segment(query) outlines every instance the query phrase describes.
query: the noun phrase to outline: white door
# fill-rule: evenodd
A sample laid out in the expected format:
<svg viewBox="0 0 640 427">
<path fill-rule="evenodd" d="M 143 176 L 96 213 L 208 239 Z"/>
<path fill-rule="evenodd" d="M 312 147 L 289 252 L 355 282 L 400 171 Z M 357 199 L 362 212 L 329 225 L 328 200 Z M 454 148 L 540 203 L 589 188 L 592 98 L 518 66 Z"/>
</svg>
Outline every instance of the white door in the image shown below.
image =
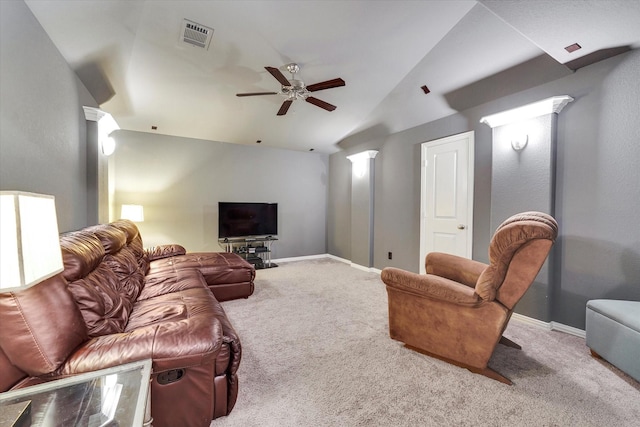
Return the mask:
<svg viewBox="0 0 640 427">
<path fill-rule="evenodd" d="M 420 261 L 420 272 L 425 273 L 424 259 L 427 253 L 435 251 L 449 253 L 468 258 L 472 256 L 473 194 L 474 140 L 474 131 L 422 143 L 421 192 Z"/>
</svg>

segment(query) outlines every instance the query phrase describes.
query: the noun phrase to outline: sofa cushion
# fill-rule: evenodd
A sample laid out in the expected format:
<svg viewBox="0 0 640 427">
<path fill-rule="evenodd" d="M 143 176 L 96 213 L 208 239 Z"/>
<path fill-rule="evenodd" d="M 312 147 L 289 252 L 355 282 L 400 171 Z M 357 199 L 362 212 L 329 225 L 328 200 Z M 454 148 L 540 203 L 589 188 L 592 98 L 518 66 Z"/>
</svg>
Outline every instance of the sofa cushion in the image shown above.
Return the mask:
<svg viewBox="0 0 640 427">
<path fill-rule="evenodd" d="M 0 393 L 8 390 L 11 388 L 21 380 L 27 377 L 27 374 L 23 371 L 19 369 L 14 365 L 11 362 L 7 357 L 2 350 L 2 347 L 0 347 L 0 371 L 3 375 L 0 375 Z"/>
<path fill-rule="evenodd" d="M 68 287 L 82 313 L 90 337 L 122 332 L 128 321 L 129 316 L 134 304 L 117 291 L 119 285 L 119 281 L 116 275 L 106 264 L 102 263 L 86 277 L 69 283 Z"/>
<path fill-rule="evenodd" d="M 127 247 L 130 248 L 137 260 L 141 272 L 145 275 L 148 273 L 149 267 L 149 262 L 143 243 L 141 236 L 137 227 L 133 221 L 122 219 L 112 222 L 110 225 L 126 233 L 127 243 Z"/>
<path fill-rule="evenodd" d="M 116 229 L 117 233 L 102 233 L 102 240 L 94 233 L 86 230 L 97 230 L 100 226 L 84 230 L 67 233 L 61 237 L 60 242 L 64 265 L 63 275 L 69 282 L 68 286 L 83 316 L 90 337 L 120 332 L 124 329 L 133 306 L 132 296 L 137 296 L 142 285 L 132 285 L 137 281 L 142 281 L 144 277 L 135 274 L 138 269 L 136 261 L 129 255 L 105 255 L 105 247 L 110 251 L 117 251 L 126 240 L 124 234 Z"/>
<path fill-rule="evenodd" d="M 144 273 L 139 264 L 134 249 L 128 246 L 129 238 L 128 232 L 109 224 L 107 225 L 100 225 L 89 228 L 98 238 L 103 246 L 105 252 L 105 256 L 103 260 L 116 274 L 119 281 L 117 291 L 125 297 L 133 304 L 144 284 Z"/>
<path fill-rule="evenodd" d="M 152 273 L 146 276 L 144 287 L 138 298 L 138 302 L 162 295 L 177 292 L 188 289 L 199 288 L 203 288 L 207 286 L 201 273 L 195 269 L 182 269 L 170 274 L 162 273 Z"/>
<path fill-rule="evenodd" d="M 87 340 L 87 329 L 80 312 L 67 288 L 67 283 L 60 274 L 33 286 L 19 291 L 0 293 L 0 346 L 6 357 L 13 365 L 32 376 L 46 375 L 56 370 L 80 344 Z"/>
<path fill-rule="evenodd" d="M 131 316 L 130 322 L 124 333 L 96 337 L 88 341 L 78 348 L 56 374 L 61 375 L 76 374 L 148 358 L 153 359 L 153 371 L 157 373 L 164 370 L 196 366 L 207 363 L 213 363 L 223 343 L 223 331 L 220 321 L 215 316 L 214 307 L 219 304 L 204 286 L 171 294 L 164 295 L 136 304 Z"/>
<path fill-rule="evenodd" d="M 61 235 L 60 242 L 63 259 L 64 269 L 62 273 L 65 279 L 70 282 L 80 279 L 85 277 L 101 263 L 105 253 L 100 241 L 94 234 L 81 231 L 77 231 Z"/>
<path fill-rule="evenodd" d="M 255 276 L 255 270 L 253 266 L 236 254 L 224 252 L 220 253 L 198 253 L 194 252 L 157 260 L 151 262 L 149 274 L 164 274 L 186 268 L 194 268 L 199 270 L 205 278 L 206 283 L 210 286 L 221 284 L 251 282 Z"/>
</svg>

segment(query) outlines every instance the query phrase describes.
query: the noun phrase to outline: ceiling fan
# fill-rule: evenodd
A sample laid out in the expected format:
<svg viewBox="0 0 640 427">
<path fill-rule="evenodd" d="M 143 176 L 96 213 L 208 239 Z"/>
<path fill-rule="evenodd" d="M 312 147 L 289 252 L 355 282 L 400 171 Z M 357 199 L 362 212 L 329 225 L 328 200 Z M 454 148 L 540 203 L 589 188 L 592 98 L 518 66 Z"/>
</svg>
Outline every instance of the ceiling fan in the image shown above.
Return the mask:
<svg viewBox="0 0 640 427">
<path fill-rule="evenodd" d="M 306 86 L 302 80 L 295 78 L 300 69 L 298 65 L 294 63 L 286 64 L 287 69 L 291 74 L 291 79 L 289 80 L 284 76 L 278 68 L 270 67 L 264 67 L 282 86 L 280 92 L 266 92 L 240 93 L 235 96 L 239 97 L 269 95 L 280 95 L 286 98 L 276 115 L 280 116 L 285 115 L 290 107 L 294 100 L 304 99 L 305 101 L 331 112 L 337 107 L 310 95 L 311 92 L 343 86 L 345 86 L 344 80 L 338 78 Z"/>
</svg>

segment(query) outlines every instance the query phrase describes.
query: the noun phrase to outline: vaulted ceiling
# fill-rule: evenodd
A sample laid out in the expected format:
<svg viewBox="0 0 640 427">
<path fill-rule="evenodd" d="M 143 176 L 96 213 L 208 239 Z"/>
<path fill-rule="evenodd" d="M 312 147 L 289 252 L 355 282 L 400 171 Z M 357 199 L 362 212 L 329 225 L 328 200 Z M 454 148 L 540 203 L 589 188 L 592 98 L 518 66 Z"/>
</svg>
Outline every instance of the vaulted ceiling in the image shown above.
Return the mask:
<svg viewBox="0 0 640 427">
<path fill-rule="evenodd" d="M 259 140 L 266 146 L 331 153 L 339 149 L 341 142 L 371 132 L 393 133 L 446 116 L 468 106 L 475 84 L 514 69 L 545 77 L 533 78 L 531 84 L 543 83 L 540 79 L 558 77 L 605 56 L 640 47 L 640 0 L 490 0 L 402 1 L 314 0 L 300 1 L 262 0 L 253 1 L 65 0 L 25 0 L 58 49 L 104 110 L 112 114 L 122 129 L 242 144 L 254 144 Z M 332 113 L 301 100 L 294 101 L 286 116 L 276 116 L 285 98 L 279 95 L 236 97 L 237 92 L 279 92 L 281 85 L 264 67 L 277 67 L 289 79 L 285 64 L 297 63 L 301 69 L 297 77 L 308 85 L 340 77 L 346 82 L 346 86 L 313 92 L 313 96 L 338 107 Z M 184 18 L 214 30 L 208 49 L 198 48 L 181 40 Z M 577 42 L 582 48 L 570 53 L 564 48 Z M 429 93 L 420 88 L 427 85 Z"/>
</svg>

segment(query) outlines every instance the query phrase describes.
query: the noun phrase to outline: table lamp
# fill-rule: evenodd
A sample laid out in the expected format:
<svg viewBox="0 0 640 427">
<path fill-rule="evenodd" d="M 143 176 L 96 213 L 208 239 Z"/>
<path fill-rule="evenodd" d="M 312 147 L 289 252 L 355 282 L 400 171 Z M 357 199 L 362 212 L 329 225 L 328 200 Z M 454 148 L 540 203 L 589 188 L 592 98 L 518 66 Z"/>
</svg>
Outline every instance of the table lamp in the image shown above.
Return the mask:
<svg viewBox="0 0 640 427">
<path fill-rule="evenodd" d="M 34 285 L 63 271 L 63 264 L 60 246 L 54 196 L 14 191 L 0 191 L 0 291 L 13 290 Z"/>
</svg>

